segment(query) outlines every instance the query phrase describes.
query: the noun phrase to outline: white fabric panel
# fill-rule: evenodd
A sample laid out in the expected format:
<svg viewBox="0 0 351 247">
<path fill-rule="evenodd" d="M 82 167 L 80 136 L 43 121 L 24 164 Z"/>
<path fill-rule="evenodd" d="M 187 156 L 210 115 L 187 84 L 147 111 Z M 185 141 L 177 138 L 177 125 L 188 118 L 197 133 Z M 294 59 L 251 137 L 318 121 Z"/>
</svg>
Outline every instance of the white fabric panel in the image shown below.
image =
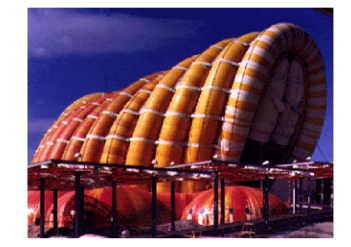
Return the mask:
<svg viewBox="0 0 351 247">
<path fill-rule="evenodd" d="M 288 79 L 289 67 L 289 62 L 287 58 L 284 58 L 278 65 L 276 70 L 273 75 L 270 83 L 268 86 L 266 91 L 262 97 L 260 107 L 257 112 L 255 118 L 254 122 L 252 124 L 251 131 L 248 137 L 254 140 L 262 142 L 268 142 L 270 136 L 275 127 L 279 114 L 278 110 L 280 111 L 283 107 L 281 101 L 283 97 L 285 90 L 285 83 Z M 274 103 L 274 101 L 278 102 L 280 103 Z"/>
<path fill-rule="evenodd" d="M 239 151 L 239 152 L 243 150 L 244 148 L 245 142 L 241 143 L 236 142 L 227 140 L 223 138 L 221 141 L 220 145 L 220 149 L 226 151 Z"/>
<path fill-rule="evenodd" d="M 264 76 L 268 76 L 269 71 L 268 70 L 267 68 L 266 68 L 262 65 L 254 61 L 245 59 L 246 60 L 242 60 L 241 65 L 243 67 L 247 67 L 255 70 L 261 72 Z"/>
<path fill-rule="evenodd" d="M 240 158 L 241 157 L 237 158 L 239 157 L 231 157 L 224 154 L 216 154 L 218 155 L 218 159 L 221 160 L 226 161 L 239 162 Z"/>
<path fill-rule="evenodd" d="M 270 64 L 272 65 L 273 64 L 275 60 L 268 51 L 258 46 L 250 46 L 250 48 L 246 51 L 250 53 L 250 52 L 261 56 L 265 58 L 269 63 Z"/>
<path fill-rule="evenodd" d="M 277 121 L 277 126 L 272 134 L 270 139 L 277 144 L 285 146 L 287 144 L 294 132 L 295 128 L 298 118 L 298 112 L 292 109 L 292 105 L 296 110 L 301 106 L 301 102 L 303 98 L 303 82 L 304 84 L 303 71 L 301 65 L 297 60 L 292 60 L 289 73 L 288 86 L 284 98 L 284 103 L 286 110 L 280 113 L 279 117 Z"/>
<path fill-rule="evenodd" d="M 230 98 L 237 99 L 239 98 L 239 94 L 240 95 L 242 99 L 243 97 L 245 98 L 245 102 L 247 102 L 254 105 L 257 105 L 259 101 L 260 97 L 257 95 L 252 93 L 252 92 L 239 89 L 231 89 L 230 92 Z"/>
<path fill-rule="evenodd" d="M 280 53 L 280 48 L 277 42 L 271 37 L 267 35 L 261 35 L 259 36 L 258 36 L 257 40 L 262 41 L 266 43 L 273 48 L 275 54 L 277 57 Z"/>
<path fill-rule="evenodd" d="M 241 82 L 245 84 L 247 84 L 260 90 L 264 87 L 264 83 L 257 79 L 248 75 L 237 74 L 235 77 L 234 81 L 237 82 Z"/>
<path fill-rule="evenodd" d="M 233 125 L 233 124 L 228 122 L 224 122 L 222 126 L 222 129 L 229 132 L 234 133 L 240 133 L 240 135 L 244 135 L 242 136 L 248 135 L 249 131 L 250 131 L 250 127 L 249 126 L 245 127 L 242 127 L 237 125 Z M 232 131 L 235 129 L 235 132 Z"/>
<path fill-rule="evenodd" d="M 245 111 L 238 108 L 233 107 L 227 104 L 225 113 L 234 116 L 240 116 L 241 119 L 252 120 L 255 114 L 254 113 Z"/>
</svg>

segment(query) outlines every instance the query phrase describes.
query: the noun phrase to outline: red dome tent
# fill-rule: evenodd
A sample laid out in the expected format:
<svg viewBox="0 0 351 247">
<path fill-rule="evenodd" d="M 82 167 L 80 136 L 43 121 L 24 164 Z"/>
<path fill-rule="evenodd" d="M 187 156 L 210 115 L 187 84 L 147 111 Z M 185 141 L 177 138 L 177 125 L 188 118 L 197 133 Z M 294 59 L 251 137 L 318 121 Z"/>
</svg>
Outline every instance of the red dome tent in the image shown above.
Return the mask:
<svg viewBox="0 0 351 247">
<path fill-rule="evenodd" d="M 131 227 L 137 228 L 150 227 L 151 223 L 151 195 L 149 192 L 130 186 L 117 186 L 117 197 L 118 201 L 116 210 L 120 216 L 119 226 L 126 228 Z M 112 212 L 112 188 L 99 188 L 101 189 L 86 190 L 84 193 L 84 212 L 85 216 L 88 211 L 92 211 L 93 215 L 93 225 L 97 228 L 105 228 L 109 226 Z M 59 193 L 58 202 L 58 227 L 72 227 L 75 207 L 75 192 L 63 192 L 65 191 Z M 35 218 L 39 218 L 40 202 L 40 191 L 28 191 L 28 225 L 34 224 Z M 52 226 L 52 209 L 53 211 L 52 191 L 45 192 L 46 199 L 45 204 L 45 225 Z M 170 211 L 167 206 L 163 205 L 162 200 L 159 201 L 158 206 L 159 215 L 157 220 L 161 224 L 170 221 Z"/>
<path fill-rule="evenodd" d="M 34 224 L 35 220 L 35 219 L 40 217 L 40 191 L 28 191 L 27 194 L 27 221 L 28 225 L 30 225 Z M 45 215 L 50 215 L 51 213 L 50 206 L 52 206 L 53 202 L 53 192 L 51 191 L 46 191 L 45 194 L 45 199 L 46 197 L 45 204 Z M 58 194 L 58 198 L 59 198 L 68 192 L 64 191 L 60 191 Z"/>
</svg>

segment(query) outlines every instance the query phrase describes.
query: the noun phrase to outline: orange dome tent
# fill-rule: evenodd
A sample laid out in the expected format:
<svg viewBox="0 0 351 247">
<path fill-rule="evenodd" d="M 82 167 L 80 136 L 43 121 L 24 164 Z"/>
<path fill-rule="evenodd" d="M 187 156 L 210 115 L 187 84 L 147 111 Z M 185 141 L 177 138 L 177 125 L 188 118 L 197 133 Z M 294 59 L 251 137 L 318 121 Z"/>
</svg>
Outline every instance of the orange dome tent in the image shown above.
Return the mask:
<svg viewBox="0 0 351 247">
<path fill-rule="evenodd" d="M 243 186 L 229 186 L 225 188 L 225 223 L 231 223 L 237 221 L 243 221 L 263 218 L 263 191 L 259 189 Z M 191 220 L 203 225 L 213 225 L 213 216 L 214 194 L 213 189 L 201 192 L 192 202 L 187 205 L 182 214 L 181 220 Z M 288 209 L 284 203 L 274 195 L 269 194 L 269 215 L 287 213 Z M 221 196 L 219 196 L 219 201 L 221 200 Z M 222 208 L 219 203 L 219 209 Z M 219 215 L 222 213 L 219 211 Z M 219 223 L 223 225 L 223 222 Z"/>
<path fill-rule="evenodd" d="M 200 192 L 196 192 L 198 193 L 175 193 L 175 203 L 176 201 L 175 210 L 175 220 L 180 220 L 183 212 L 185 208 L 192 200 L 198 196 Z M 161 202 L 168 210 L 170 213 L 171 211 L 171 194 L 166 192 L 157 193 L 157 201 Z M 167 221 L 170 222 L 170 221 L 171 220 Z"/>
</svg>

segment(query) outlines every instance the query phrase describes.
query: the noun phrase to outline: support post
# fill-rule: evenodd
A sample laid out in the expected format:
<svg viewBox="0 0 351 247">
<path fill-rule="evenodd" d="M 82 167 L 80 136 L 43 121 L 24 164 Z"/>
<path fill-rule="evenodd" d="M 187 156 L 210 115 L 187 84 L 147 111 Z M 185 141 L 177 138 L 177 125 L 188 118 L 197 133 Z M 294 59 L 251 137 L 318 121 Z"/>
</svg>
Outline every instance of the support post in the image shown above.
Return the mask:
<svg viewBox="0 0 351 247">
<path fill-rule="evenodd" d="M 156 238 L 157 224 L 157 181 L 156 177 L 152 177 L 152 238 Z"/>
<path fill-rule="evenodd" d="M 215 171 L 214 174 L 214 205 L 213 209 L 214 225 L 214 234 L 217 235 L 218 227 L 218 171 Z"/>
<path fill-rule="evenodd" d="M 303 200 L 303 180 L 301 177 L 299 180 L 299 187 L 300 185 L 299 190 L 299 213 L 302 214 L 303 210 L 302 204 Z"/>
<path fill-rule="evenodd" d="M 175 231 L 175 181 L 171 181 L 171 230 L 172 232 Z"/>
<path fill-rule="evenodd" d="M 262 164 L 263 162 L 263 143 L 261 143 L 259 147 L 259 164 Z"/>
<path fill-rule="evenodd" d="M 81 211 L 80 218 L 80 224 L 81 228 L 80 231 L 80 235 L 81 235 L 85 234 L 86 228 L 85 229 L 84 214 L 84 187 L 82 186 L 80 186 L 80 191 L 81 195 L 80 200 L 80 207 Z"/>
<path fill-rule="evenodd" d="M 112 185 L 112 236 L 113 238 L 117 238 L 117 231 L 116 226 L 117 220 L 116 207 L 117 203 L 116 196 L 116 182 L 113 182 Z"/>
<path fill-rule="evenodd" d="M 333 208 L 333 176 L 331 179 L 331 186 L 330 201 L 330 207 Z"/>
<path fill-rule="evenodd" d="M 312 220 L 311 219 L 311 177 L 309 174 L 307 183 L 308 195 L 307 201 L 308 205 L 308 221 Z"/>
<path fill-rule="evenodd" d="M 322 205 L 326 204 L 323 202 L 325 201 L 324 196 L 324 180 L 325 182 L 324 177 L 322 180 L 321 178 L 320 187 L 320 205 L 324 206 Z"/>
<path fill-rule="evenodd" d="M 223 179 L 221 179 L 221 221 L 220 219 L 221 224 L 225 224 L 225 180 Z"/>
<path fill-rule="evenodd" d="M 75 174 L 75 192 L 76 196 L 75 205 L 75 232 L 74 236 L 78 239 L 81 235 L 81 227 L 82 229 L 81 222 L 81 218 L 82 212 L 81 205 L 81 200 L 82 194 L 81 196 L 80 178 L 80 174 L 81 173 L 77 172 Z"/>
<path fill-rule="evenodd" d="M 53 191 L 53 225 L 54 235 L 57 236 L 58 236 L 58 222 L 57 211 L 58 195 L 58 191 L 59 190 L 55 189 Z"/>
<path fill-rule="evenodd" d="M 269 217 L 268 219 L 269 211 L 269 179 L 268 175 L 265 175 L 264 183 L 263 196 L 263 207 L 264 219 L 266 226 L 268 223 Z"/>
<path fill-rule="evenodd" d="M 45 232 L 45 212 L 44 207 L 45 201 L 45 181 L 42 177 L 40 180 L 40 238 L 44 238 Z"/>
<path fill-rule="evenodd" d="M 293 194 L 292 189 L 293 191 L 292 187 L 293 189 L 292 185 L 293 186 L 292 184 L 293 182 L 292 180 L 288 180 L 288 201 L 292 203 L 293 203 L 293 196 L 292 192 Z"/>
<path fill-rule="evenodd" d="M 296 202 L 297 204 L 296 199 L 297 199 L 296 196 L 297 192 L 296 194 L 297 190 L 297 181 L 295 180 L 292 184 L 292 194 L 293 198 L 292 198 L 293 214 L 296 214 Z"/>
</svg>

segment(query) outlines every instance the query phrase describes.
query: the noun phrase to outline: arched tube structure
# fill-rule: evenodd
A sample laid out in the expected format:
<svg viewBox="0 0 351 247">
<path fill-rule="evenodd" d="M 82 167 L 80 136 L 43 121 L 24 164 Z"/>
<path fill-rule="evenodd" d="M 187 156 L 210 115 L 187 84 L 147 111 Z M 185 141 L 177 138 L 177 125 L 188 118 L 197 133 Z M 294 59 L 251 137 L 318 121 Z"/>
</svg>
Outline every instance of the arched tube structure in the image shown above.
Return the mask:
<svg viewBox="0 0 351 247">
<path fill-rule="evenodd" d="M 254 142 L 264 146 L 273 145 L 284 151 L 285 161 L 302 160 L 313 154 L 323 127 L 326 108 L 326 79 L 324 63 L 320 52 L 316 44 L 308 34 L 298 26 L 286 22 L 271 26 L 262 32 L 246 34 L 237 38 L 226 39 L 211 46 L 199 55 L 189 57 L 168 70 L 149 75 L 135 82 L 126 88 L 119 91 L 106 94 L 98 93 L 85 96 L 71 104 L 61 115 L 45 135 L 37 150 L 32 162 L 36 162 L 52 158 L 78 161 L 148 166 L 155 160 L 154 165 L 158 167 L 165 167 L 173 163 L 177 164 L 208 160 L 216 154 L 220 160 L 238 162 L 242 159 L 249 142 Z M 206 182 L 177 182 L 176 192 L 193 192 L 205 190 Z M 170 186 L 167 182 L 158 184 L 157 192 L 170 192 Z"/>
</svg>

